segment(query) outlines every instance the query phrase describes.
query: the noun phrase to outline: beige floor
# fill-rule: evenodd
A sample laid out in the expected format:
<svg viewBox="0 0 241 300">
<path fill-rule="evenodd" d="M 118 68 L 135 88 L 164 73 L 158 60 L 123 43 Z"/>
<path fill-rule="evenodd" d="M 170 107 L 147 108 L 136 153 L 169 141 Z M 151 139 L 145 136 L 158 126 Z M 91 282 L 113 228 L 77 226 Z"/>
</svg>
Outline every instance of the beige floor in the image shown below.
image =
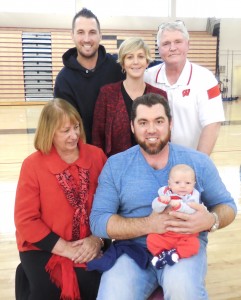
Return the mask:
<svg viewBox="0 0 241 300">
<path fill-rule="evenodd" d="M 226 121 L 222 128 L 216 145 L 213 153 L 212 158 L 217 166 L 223 180 L 235 199 L 238 206 L 239 212 L 237 217 L 233 224 L 226 228 L 209 236 L 208 255 L 208 259 L 209 267 L 206 281 L 211 300 L 241 300 L 241 183 L 240 185 L 241 174 L 241 100 L 238 101 L 224 102 Z M 13 213 L 15 190 L 19 172 L 23 159 L 32 152 L 34 151 L 33 142 L 34 131 L 42 106 L 38 105 L 35 106 L 0 106 L 0 299 L 7 300 L 14 300 L 14 272 L 19 260 L 15 242 L 14 233 Z"/>
</svg>

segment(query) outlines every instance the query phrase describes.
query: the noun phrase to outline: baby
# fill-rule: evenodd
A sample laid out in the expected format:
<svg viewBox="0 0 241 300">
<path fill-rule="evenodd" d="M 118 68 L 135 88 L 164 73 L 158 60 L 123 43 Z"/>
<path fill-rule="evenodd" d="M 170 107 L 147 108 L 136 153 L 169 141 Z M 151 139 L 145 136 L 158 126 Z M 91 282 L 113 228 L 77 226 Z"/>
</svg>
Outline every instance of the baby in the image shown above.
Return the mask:
<svg viewBox="0 0 241 300">
<path fill-rule="evenodd" d="M 195 171 L 189 166 L 184 164 L 180 164 L 173 167 L 170 172 L 168 182 L 168 186 L 164 186 L 159 189 L 158 192 L 159 197 L 155 198 L 152 203 L 152 207 L 155 212 L 161 213 L 167 206 L 176 211 L 191 214 L 195 212 L 187 203 L 194 202 L 199 203 L 200 194 L 194 187 L 196 182 L 195 179 Z M 154 256 L 151 263 L 158 269 L 162 268 L 167 264 L 172 265 L 178 262 L 179 258 L 185 258 L 197 254 L 199 249 L 199 244 L 198 233 L 194 234 L 182 234 L 169 231 L 163 234 L 149 234 L 147 238 L 147 246 L 149 250 Z"/>
</svg>

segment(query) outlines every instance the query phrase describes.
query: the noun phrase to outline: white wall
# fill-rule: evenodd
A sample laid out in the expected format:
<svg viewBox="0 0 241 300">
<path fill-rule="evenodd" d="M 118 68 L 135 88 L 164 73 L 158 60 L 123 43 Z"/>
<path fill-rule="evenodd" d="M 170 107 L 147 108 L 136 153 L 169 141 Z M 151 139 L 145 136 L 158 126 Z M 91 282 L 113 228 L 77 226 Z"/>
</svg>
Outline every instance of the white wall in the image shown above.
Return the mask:
<svg viewBox="0 0 241 300">
<path fill-rule="evenodd" d="M 61 14 L 49 14 L 27 13 L 15 13 L 5 12 L 0 14 L 0 27 L 18 27 L 41 28 L 54 28 L 71 29 L 72 18 L 75 16 L 71 13 Z M 156 30 L 159 24 L 166 21 L 170 21 L 172 18 L 145 17 L 99 17 L 102 29 L 120 29 L 143 30 Z M 207 18 L 183 18 L 188 30 L 197 31 L 201 31 L 206 30 Z"/>
<path fill-rule="evenodd" d="M 70 29 L 73 16 L 74 15 L 68 14 L 52 14 L 30 13 L 19 13 L 5 12 L 1 12 L 0 15 L 0 27 L 17 27 L 40 28 L 55 28 Z"/>
<path fill-rule="evenodd" d="M 220 65 L 225 67 L 225 72 L 220 74 L 220 79 L 224 84 L 227 89 L 227 96 L 230 97 L 237 97 L 235 96 L 241 97 L 241 40 L 240 36 L 241 30 L 241 19 L 236 19 L 221 19 L 220 28 L 220 44 L 219 59 Z"/>
</svg>

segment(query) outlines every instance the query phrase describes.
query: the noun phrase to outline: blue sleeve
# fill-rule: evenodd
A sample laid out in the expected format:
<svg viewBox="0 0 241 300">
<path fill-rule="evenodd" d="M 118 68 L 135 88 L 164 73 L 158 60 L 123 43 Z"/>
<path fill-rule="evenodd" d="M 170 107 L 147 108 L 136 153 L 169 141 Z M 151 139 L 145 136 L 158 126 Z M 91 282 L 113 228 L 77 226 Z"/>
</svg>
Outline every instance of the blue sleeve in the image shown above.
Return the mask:
<svg viewBox="0 0 241 300">
<path fill-rule="evenodd" d="M 202 177 L 200 180 L 202 181 L 202 186 L 201 199 L 202 201 L 208 209 L 212 208 L 213 206 L 221 204 L 225 204 L 229 206 L 233 209 L 235 213 L 237 212 L 237 208 L 234 200 L 229 191 L 227 191 L 226 187 L 223 182 L 220 176 L 216 167 L 210 158 L 206 158 L 208 159 L 202 161 L 203 164 L 202 169 L 203 170 Z"/>
<path fill-rule="evenodd" d="M 109 160 L 108 160 L 103 169 L 99 177 L 97 190 L 95 194 L 91 212 L 90 217 L 90 224 L 92 233 L 97 236 L 105 238 L 109 238 L 106 231 L 107 227 L 107 223 L 110 217 L 118 212 L 119 204 L 119 194 L 114 181 L 112 172 Z"/>
</svg>

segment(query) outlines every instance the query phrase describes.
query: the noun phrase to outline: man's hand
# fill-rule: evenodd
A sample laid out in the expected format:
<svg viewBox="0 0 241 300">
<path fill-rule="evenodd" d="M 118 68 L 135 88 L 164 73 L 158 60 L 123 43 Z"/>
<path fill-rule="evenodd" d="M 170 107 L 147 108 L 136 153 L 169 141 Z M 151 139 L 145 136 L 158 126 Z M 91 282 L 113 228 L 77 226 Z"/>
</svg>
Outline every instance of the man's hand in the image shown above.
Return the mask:
<svg viewBox="0 0 241 300">
<path fill-rule="evenodd" d="M 167 207 L 162 213 L 158 213 L 153 211 L 149 216 L 148 219 L 148 223 L 150 227 L 149 227 L 150 229 L 148 233 L 156 233 L 161 234 L 166 232 L 167 231 L 168 231 L 166 223 L 176 220 L 176 217 L 171 215 L 170 213 L 172 209 L 171 207 Z"/>
<path fill-rule="evenodd" d="M 168 231 L 173 231 L 173 232 L 190 234 L 193 233 L 197 233 L 208 230 L 210 229 L 214 222 L 214 218 L 213 216 L 207 209 L 204 205 L 193 202 L 190 202 L 188 205 L 196 211 L 196 212 L 192 214 L 188 214 L 174 211 L 169 211 L 169 215 L 175 218 L 173 219 L 169 219 L 164 221 L 164 225 Z"/>
</svg>

